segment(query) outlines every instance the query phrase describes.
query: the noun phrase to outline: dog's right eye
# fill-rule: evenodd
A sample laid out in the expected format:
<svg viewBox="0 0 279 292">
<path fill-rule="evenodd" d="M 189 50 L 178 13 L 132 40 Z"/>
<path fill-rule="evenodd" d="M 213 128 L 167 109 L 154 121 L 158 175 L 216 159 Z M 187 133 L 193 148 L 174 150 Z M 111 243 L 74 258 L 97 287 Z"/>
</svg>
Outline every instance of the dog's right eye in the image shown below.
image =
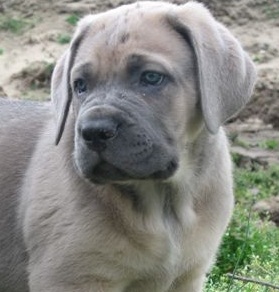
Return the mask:
<svg viewBox="0 0 279 292">
<path fill-rule="evenodd" d="M 79 95 L 83 94 L 84 93 L 87 91 L 87 85 L 85 81 L 85 80 L 80 78 L 80 79 L 75 80 L 74 83 L 74 91 Z"/>
<path fill-rule="evenodd" d="M 162 84 L 165 78 L 166 77 L 162 74 L 154 71 L 146 71 L 142 73 L 140 80 L 143 85 L 147 86 L 149 85 L 154 86 L 158 86 Z"/>
</svg>

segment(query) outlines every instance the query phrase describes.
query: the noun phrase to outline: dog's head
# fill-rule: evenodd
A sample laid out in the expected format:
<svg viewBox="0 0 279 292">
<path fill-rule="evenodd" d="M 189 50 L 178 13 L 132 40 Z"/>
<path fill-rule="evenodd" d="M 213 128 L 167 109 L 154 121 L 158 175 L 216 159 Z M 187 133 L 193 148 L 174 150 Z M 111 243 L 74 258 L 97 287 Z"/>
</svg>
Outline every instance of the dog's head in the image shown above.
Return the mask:
<svg viewBox="0 0 279 292">
<path fill-rule="evenodd" d="M 75 163 L 82 176 L 95 182 L 116 181 L 131 179 L 164 179 L 170 177 L 177 168 L 186 143 L 191 142 L 205 125 L 209 132 L 216 134 L 221 124 L 242 108 L 251 95 L 255 79 L 255 70 L 251 61 L 235 38 L 220 24 L 210 14 L 202 5 L 192 2 L 180 6 L 161 2 L 138 2 L 103 13 L 85 17 L 80 22 L 69 49 L 58 62 L 53 74 L 52 85 L 52 98 L 57 112 L 58 128 L 56 143 L 59 143 L 71 105 L 75 121 Z"/>
</svg>

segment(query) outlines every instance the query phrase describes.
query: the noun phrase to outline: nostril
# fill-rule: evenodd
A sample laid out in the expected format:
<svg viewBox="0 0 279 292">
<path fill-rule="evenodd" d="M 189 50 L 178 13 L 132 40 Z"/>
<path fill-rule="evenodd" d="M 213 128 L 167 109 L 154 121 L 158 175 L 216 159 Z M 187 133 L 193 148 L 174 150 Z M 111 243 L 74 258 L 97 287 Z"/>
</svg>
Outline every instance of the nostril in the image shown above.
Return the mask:
<svg viewBox="0 0 279 292">
<path fill-rule="evenodd" d="M 100 129 L 97 134 L 98 138 L 102 140 L 106 140 L 110 139 L 114 137 L 116 133 L 116 130 Z"/>
<path fill-rule="evenodd" d="M 90 142 L 92 139 L 92 133 L 90 129 L 88 128 L 82 128 L 81 131 L 82 138 L 87 142 Z"/>
<path fill-rule="evenodd" d="M 94 140 L 103 140 L 103 141 L 111 139 L 116 135 L 116 129 L 111 130 L 105 129 L 100 129 L 84 128 L 86 129 L 82 129 L 81 132 L 83 139 L 87 142 L 94 142 Z"/>
</svg>

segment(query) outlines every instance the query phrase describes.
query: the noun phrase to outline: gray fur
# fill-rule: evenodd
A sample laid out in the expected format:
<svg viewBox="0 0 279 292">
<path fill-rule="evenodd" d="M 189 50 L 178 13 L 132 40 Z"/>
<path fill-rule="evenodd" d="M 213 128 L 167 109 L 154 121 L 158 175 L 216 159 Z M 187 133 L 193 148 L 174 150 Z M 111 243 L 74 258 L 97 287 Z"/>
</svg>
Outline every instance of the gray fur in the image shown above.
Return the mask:
<svg viewBox="0 0 279 292">
<path fill-rule="evenodd" d="M 95 15 L 86 16 L 79 24 L 70 47 L 57 63 L 52 79 L 52 102 L 55 113 L 54 118 L 51 107 L 39 103 L 0 101 L 0 192 L 1 196 L 0 215 L 0 292 L 17 292 L 201 292 L 206 274 L 210 269 L 233 208 L 233 189 L 231 164 L 227 139 L 221 124 L 240 109 L 249 99 L 255 79 L 255 72 L 251 61 L 231 34 L 215 20 L 202 5 L 191 2 L 181 6 L 159 2 L 140 2 Z M 145 70 L 165 73 L 165 79 L 156 86 L 140 82 Z M 75 91 L 76 80 L 84 80 L 80 89 Z M 221 78 L 230 76 L 232 82 L 228 84 Z M 203 30 L 209 28 L 206 37 Z M 203 47 L 205 39 L 209 43 Z"/>
<path fill-rule="evenodd" d="M 28 164 L 34 150 L 38 137 L 42 131 L 42 127 L 49 115 L 49 107 L 40 105 L 32 102 L 11 102 L 4 99 L 0 99 L 0 164 L 1 168 L 0 175 L 0 192 L 1 196 L 0 213 L 0 274 L 0 291 L 5 292 L 28 291 L 27 278 L 27 256 L 26 249 L 23 244 L 21 222 L 18 222 L 17 209 L 20 200 L 19 193 Z"/>
</svg>

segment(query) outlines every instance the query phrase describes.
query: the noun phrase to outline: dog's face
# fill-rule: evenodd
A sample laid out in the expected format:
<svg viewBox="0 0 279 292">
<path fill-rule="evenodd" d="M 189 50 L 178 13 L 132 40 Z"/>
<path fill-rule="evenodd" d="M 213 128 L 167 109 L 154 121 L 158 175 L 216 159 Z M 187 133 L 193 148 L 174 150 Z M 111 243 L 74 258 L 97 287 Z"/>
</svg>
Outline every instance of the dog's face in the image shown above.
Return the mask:
<svg viewBox="0 0 279 292">
<path fill-rule="evenodd" d="M 152 12 L 141 15 L 141 9 L 126 9 L 127 16 L 123 16 L 123 11 L 109 15 L 105 14 L 99 17 L 93 25 L 89 28 L 79 46 L 71 74 L 71 82 L 74 93 L 74 108 L 77 118 L 75 140 L 75 161 L 79 171 L 87 178 L 97 181 L 156 178 L 167 178 L 172 175 L 179 165 L 179 151 L 183 146 L 186 125 L 191 125 L 192 113 L 197 111 L 196 83 L 193 53 L 187 43 L 177 37 L 176 33 L 170 29 L 162 15 Z"/>
<path fill-rule="evenodd" d="M 75 126 L 75 141 L 74 160 L 80 174 L 87 179 L 99 183 L 137 179 L 166 179 L 173 175 L 178 167 L 187 144 L 192 142 L 205 123 L 210 132 L 216 133 L 220 124 L 240 108 L 246 95 L 248 99 L 252 81 L 240 69 L 236 69 L 246 89 L 240 89 L 235 101 L 218 101 L 221 89 L 227 94 L 217 80 L 214 86 L 205 74 L 216 74 L 214 67 L 205 70 L 202 66 L 219 66 L 217 74 L 229 74 L 223 71 L 224 61 L 233 65 L 240 60 L 232 60 L 227 57 L 222 60 L 212 60 L 210 64 L 203 65 L 208 57 L 215 58 L 213 52 L 204 53 L 198 42 L 202 42 L 189 27 L 196 24 L 194 18 L 190 13 L 193 8 L 205 10 L 202 6 L 192 3 L 188 5 L 189 15 L 183 11 L 187 5 L 181 7 L 161 2 L 143 2 L 129 5 L 101 14 L 84 18 L 80 24 L 69 51 L 65 54 L 55 70 L 52 84 L 54 101 L 58 109 L 60 118 L 59 141 L 71 101 L 76 121 Z M 200 28 L 206 36 L 205 25 L 199 23 Z M 204 41 L 211 45 L 214 41 L 209 34 L 210 41 Z M 208 12 L 202 11 L 201 15 L 205 14 L 212 21 Z M 238 82 L 239 77 L 232 77 L 232 81 Z M 233 38 L 233 45 L 238 49 L 238 45 Z M 219 34 L 224 33 L 221 26 Z M 207 88 L 206 82 L 213 88 Z M 220 107 L 214 114 L 214 108 Z M 183 22 L 188 20 L 189 26 Z M 248 61 L 244 57 L 243 64 Z M 62 95 L 66 95 L 64 102 Z M 230 99 L 225 96 L 224 100 Z M 213 92 L 203 92 L 209 90 Z M 57 101 L 58 96 L 61 101 Z"/>
</svg>

